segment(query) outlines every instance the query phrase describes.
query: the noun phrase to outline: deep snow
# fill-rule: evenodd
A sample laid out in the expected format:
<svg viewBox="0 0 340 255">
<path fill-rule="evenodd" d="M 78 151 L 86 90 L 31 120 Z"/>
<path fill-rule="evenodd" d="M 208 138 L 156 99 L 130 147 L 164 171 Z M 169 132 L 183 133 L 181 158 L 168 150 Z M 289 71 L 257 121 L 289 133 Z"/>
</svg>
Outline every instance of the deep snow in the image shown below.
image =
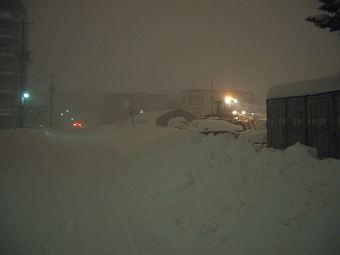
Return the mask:
<svg viewBox="0 0 340 255">
<path fill-rule="evenodd" d="M 191 130 L 183 130 L 156 127 L 146 120 L 138 123 L 136 128 L 108 126 L 89 130 L 70 132 L 32 130 L 0 131 L 0 244 L 1 254 L 190 254 L 232 254 L 236 255 L 261 254 L 340 254 L 340 161 L 333 159 L 320 160 L 313 158 L 305 147 L 298 144 L 283 151 L 266 149 L 257 152 L 248 139 L 236 139 L 227 135 L 205 136 Z"/>
</svg>

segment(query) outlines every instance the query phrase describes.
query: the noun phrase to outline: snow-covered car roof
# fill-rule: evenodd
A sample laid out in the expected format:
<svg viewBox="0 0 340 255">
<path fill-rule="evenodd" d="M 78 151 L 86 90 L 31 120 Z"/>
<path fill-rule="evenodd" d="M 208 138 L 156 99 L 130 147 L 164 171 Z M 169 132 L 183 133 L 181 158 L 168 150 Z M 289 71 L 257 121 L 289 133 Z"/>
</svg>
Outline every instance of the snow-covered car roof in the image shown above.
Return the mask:
<svg viewBox="0 0 340 255">
<path fill-rule="evenodd" d="M 328 77 L 312 80 L 301 81 L 289 83 L 281 84 L 273 87 L 269 90 L 267 95 L 267 99 L 268 99 L 299 96 L 319 94 L 328 92 L 340 90 L 340 74 Z"/>
<path fill-rule="evenodd" d="M 239 132 L 244 130 L 241 126 L 235 125 L 227 121 L 219 119 L 196 119 L 198 120 L 193 120 L 190 124 L 191 127 L 200 131 L 212 131 L 210 132 L 216 131 L 235 132 Z"/>
</svg>

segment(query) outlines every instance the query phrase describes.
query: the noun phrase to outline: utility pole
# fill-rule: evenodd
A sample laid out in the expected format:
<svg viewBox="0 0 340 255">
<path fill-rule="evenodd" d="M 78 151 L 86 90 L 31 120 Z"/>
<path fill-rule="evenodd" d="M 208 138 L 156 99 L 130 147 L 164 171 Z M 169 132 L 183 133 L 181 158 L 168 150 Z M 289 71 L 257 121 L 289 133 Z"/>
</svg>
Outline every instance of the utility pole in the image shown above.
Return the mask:
<svg viewBox="0 0 340 255">
<path fill-rule="evenodd" d="M 210 83 L 211 87 L 211 114 L 213 114 L 213 109 L 214 111 L 213 107 L 214 109 L 214 87 L 213 89 L 214 84 L 214 80 L 212 78 L 211 81 L 211 85 Z"/>
<path fill-rule="evenodd" d="M 55 83 L 55 76 L 54 74 L 50 74 L 50 78 L 49 97 L 49 127 L 53 127 L 54 111 L 54 101 L 53 103 L 54 97 L 54 93 L 56 92 Z"/>
</svg>

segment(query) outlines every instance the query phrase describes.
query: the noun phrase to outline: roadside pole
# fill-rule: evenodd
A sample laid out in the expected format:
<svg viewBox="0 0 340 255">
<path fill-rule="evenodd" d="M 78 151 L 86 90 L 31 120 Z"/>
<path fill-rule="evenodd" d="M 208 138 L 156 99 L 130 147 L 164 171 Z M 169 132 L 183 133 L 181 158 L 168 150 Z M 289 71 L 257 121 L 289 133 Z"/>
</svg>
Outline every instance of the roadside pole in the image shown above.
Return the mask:
<svg viewBox="0 0 340 255">
<path fill-rule="evenodd" d="M 131 106 L 128 107 L 130 116 L 132 122 L 132 126 L 134 129 L 135 125 L 134 118 Z"/>
</svg>

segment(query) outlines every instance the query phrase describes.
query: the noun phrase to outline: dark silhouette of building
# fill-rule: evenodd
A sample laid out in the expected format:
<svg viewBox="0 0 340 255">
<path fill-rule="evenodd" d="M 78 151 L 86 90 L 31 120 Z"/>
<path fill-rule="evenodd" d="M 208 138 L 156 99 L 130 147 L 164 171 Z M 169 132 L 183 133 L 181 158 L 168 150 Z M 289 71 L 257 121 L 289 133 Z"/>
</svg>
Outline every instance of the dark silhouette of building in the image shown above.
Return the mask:
<svg viewBox="0 0 340 255">
<path fill-rule="evenodd" d="M 254 104 L 254 96 L 253 92 L 249 91 L 243 91 L 220 89 L 188 89 L 181 92 L 181 107 L 182 109 L 192 113 L 195 115 L 200 117 L 215 112 L 216 105 L 215 102 L 220 101 L 224 101 L 226 96 L 230 96 L 237 99 L 241 110 L 246 108 L 241 108 L 246 104 Z M 246 109 L 248 111 L 251 109 Z"/>
<path fill-rule="evenodd" d="M 320 157 L 331 157 L 340 158 L 340 76 L 332 76 L 314 80 L 310 80 L 278 85 L 269 90 L 267 98 L 267 113 L 268 135 L 268 146 L 279 149 L 283 149 L 298 142 L 308 146 L 317 148 Z"/>
<path fill-rule="evenodd" d="M 0 3 L 0 129 L 15 128 L 22 127 L 23 114 L 22 95 L 25 88 L 27 68 L 28 53 L 27 48 L 27 15 L 26 10 L 23 4 L 20 0 L 1 0 Z"/>
<path fill-rule="evenodd" d="M 171 109 L 176 108 L 176 101 L 171 100 L 167 95 L 158 94 L 140 93 L 111 93 L 106 96 L 104 111 L 104 118 L 106 123 L 125 121 L 130 118 L 131 114 L 135 115 L 141 112 L 151 112 Z"/>
</svg>

